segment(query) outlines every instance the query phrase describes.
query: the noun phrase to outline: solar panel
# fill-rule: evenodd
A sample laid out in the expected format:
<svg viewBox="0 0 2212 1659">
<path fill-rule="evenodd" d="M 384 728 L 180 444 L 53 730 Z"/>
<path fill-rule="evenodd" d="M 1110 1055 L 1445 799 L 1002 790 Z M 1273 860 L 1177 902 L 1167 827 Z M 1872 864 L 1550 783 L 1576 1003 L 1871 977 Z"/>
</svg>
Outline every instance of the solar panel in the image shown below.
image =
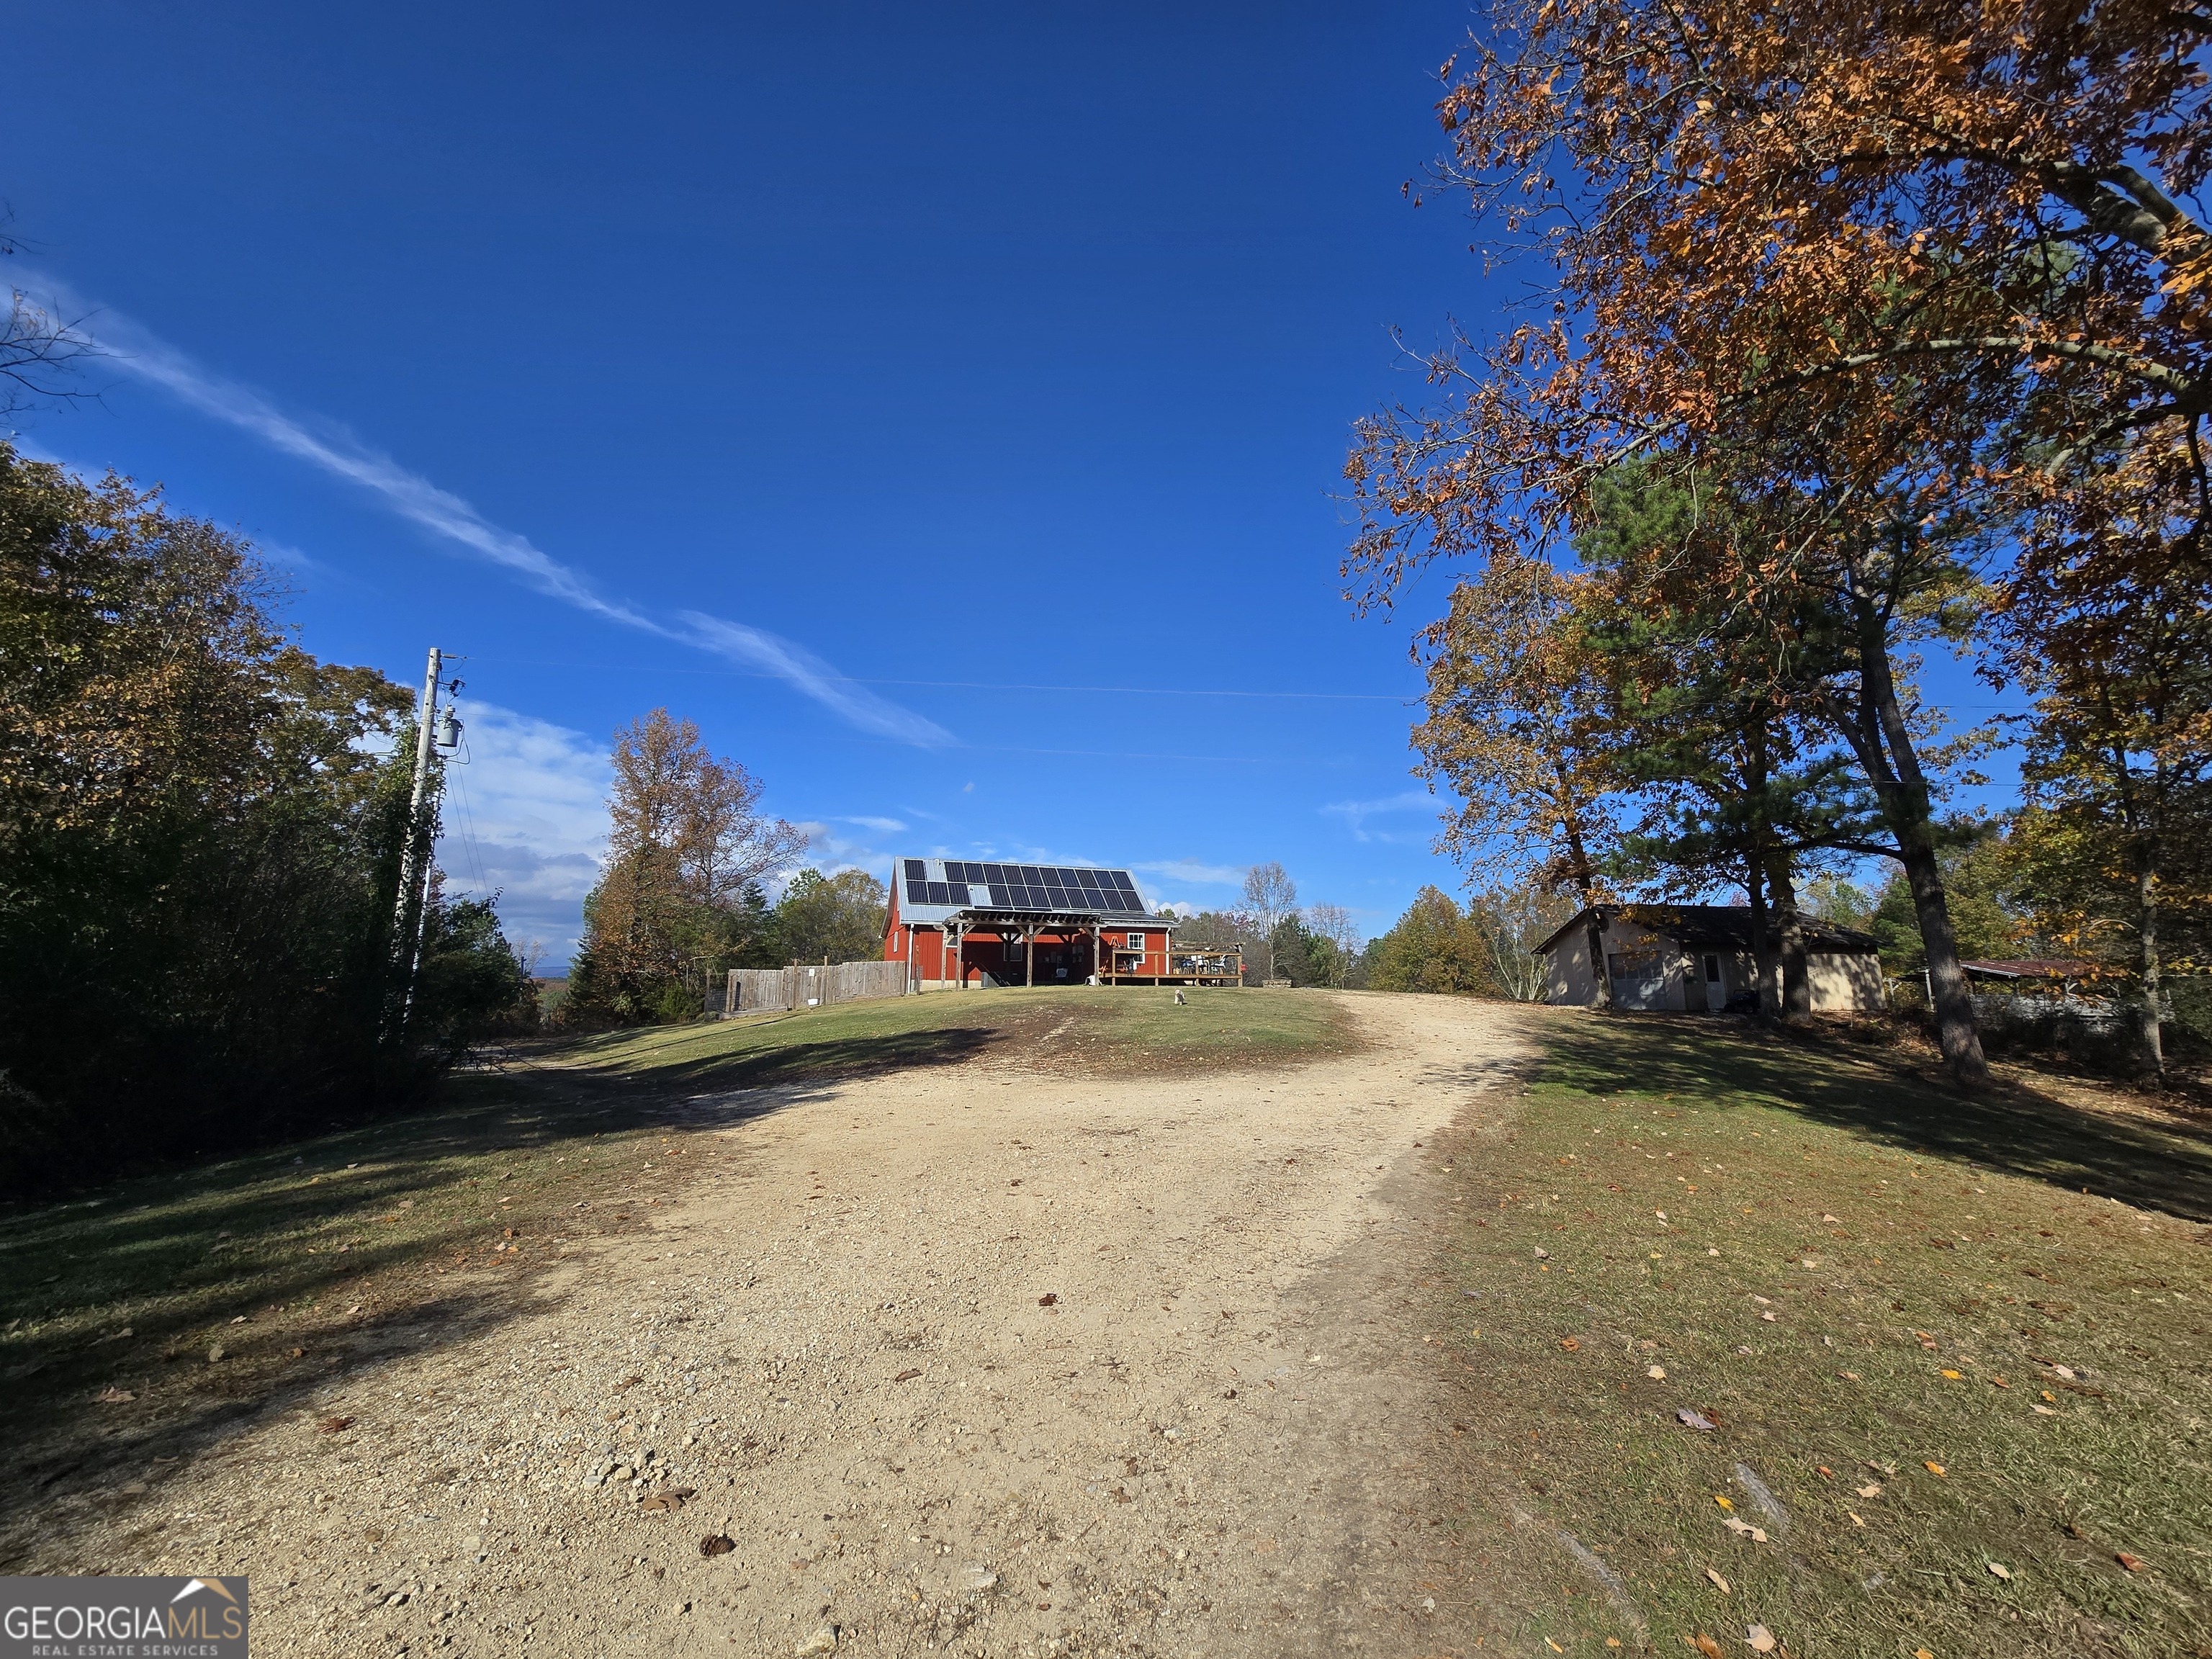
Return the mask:
<svg viewBox="0 0 2212 1659">
<path fill-rule="evenodd" d="M 1089 913 L 1102 917 L 1128 918 L 1146 915 L 1144 900 L 1127 871 L 1085 866 L 1047 866 L 962 860 L 902 860 L 907 904 L 985 909 Z"/>
</svg>

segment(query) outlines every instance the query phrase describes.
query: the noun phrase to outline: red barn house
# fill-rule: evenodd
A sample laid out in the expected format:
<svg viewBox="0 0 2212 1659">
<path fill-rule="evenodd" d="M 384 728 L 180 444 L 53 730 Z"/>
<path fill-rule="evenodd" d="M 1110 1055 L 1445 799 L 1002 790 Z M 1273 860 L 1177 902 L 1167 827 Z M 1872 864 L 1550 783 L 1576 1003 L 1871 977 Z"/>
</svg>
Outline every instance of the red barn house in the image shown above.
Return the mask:
<svg viewBox="0 0 2212 1659">
<path fill-rule="evenodd" d="M 1157 984 L 1179 978 L 1169 960 L 1176 918 L 1154 915 L 1127 871 L 904 858 L 895 866 L 884 948 L 884 960 L 905 962 L 910 987 L 1061 984 L 1086 982 Z"/>
</svg>

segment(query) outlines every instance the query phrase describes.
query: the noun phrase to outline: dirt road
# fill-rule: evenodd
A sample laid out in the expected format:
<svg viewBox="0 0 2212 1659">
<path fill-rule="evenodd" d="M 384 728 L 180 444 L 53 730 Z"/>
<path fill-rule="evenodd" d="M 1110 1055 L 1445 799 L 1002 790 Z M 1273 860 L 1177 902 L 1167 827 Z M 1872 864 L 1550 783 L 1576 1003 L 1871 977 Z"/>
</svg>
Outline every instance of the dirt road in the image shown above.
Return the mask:
<svg viewBox="0 0 2212 1659">
<path fill-rule="evenodd" d="M 139 1571 L 251 1573 L 257 1655 L 1063 1654 L 1425 1653 L 1456 1645 L 1431 1617 L 1444 1495 L 1430 1485 L 1438 1427 L 1408 1285 L 1427 1270 L 1449 1201 L 1434 1179 L 1432 1137 L 1524 1058 L 1522 1017 L 1494 1005 L 1444 998 L 1347 998 L 1369 1052 L 1276 1073 L 1108 1079 L 1055 1077 L 1042 1049 L 831 1087 L 695 1098 L 684 1109 L 730 1158 L 693 1182 L 649 1234 L 599 1240 L 542 1279 L 532 1307 L 486 1334 L 391 1357 L 296 1413 L 248 1429 L 155 1490 L 135 1523 L 164 1522 Z"/>
</svg>

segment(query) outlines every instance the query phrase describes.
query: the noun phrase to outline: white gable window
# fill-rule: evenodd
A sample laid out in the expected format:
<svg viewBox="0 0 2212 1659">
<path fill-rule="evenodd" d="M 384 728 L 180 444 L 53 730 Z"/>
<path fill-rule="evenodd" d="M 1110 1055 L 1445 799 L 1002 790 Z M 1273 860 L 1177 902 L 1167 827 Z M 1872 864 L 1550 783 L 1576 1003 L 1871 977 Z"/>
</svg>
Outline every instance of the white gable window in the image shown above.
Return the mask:
<svg viewBox="0 0 2212 1659">
<path fill-rule="evenodd" d="M 1139 932 L 1133 932 L 1127 934 L 1127 949 L 1141 951 L 1145 947 L 1145 934 Z"/>
</svg>

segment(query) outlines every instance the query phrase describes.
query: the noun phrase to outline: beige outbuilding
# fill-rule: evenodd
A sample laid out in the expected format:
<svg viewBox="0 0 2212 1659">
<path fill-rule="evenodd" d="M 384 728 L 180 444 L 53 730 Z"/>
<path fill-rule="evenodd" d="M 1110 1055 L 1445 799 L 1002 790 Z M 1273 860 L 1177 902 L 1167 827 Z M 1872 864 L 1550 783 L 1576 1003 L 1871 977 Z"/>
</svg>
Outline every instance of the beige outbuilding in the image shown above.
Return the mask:
<svg viewBox="0 0 2212 1659">
<path fill-rule="evenodd" d="M 1544 1000 L 1555 1005 L 1595 1005 L 1601 1000 L 1598 972 L 1605 974 L 1613 1006 L 1629 1012 L 1720 1012 L 1738 996 L 1756 996 L 1756 978 L 1748 907 L 1654 904 L 1602 904 L 1581 910 L 1537 947 L 1546 969 Z M 1809 917 L 1803 921 L 1811 1006 L 1815 1012 L 1871 1012 L 1885 1006 L 1885 982 L 1873 936 Z"/>
</svg>

